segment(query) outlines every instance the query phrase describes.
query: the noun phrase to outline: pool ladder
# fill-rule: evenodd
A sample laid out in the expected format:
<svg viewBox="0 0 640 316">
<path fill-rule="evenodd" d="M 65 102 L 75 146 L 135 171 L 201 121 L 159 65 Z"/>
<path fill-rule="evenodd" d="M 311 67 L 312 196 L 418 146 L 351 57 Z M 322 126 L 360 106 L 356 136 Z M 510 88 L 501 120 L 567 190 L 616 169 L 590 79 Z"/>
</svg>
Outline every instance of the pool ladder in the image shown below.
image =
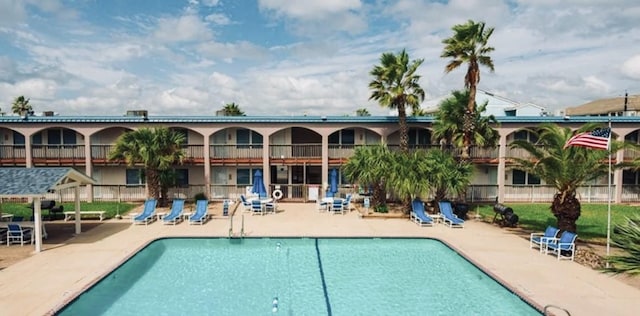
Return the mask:
<svg viewBox="0 0 640 316">
<path fill-rule="evenodd" d="M 558 314 L 554 312 L 550 313 L 548 311 L 549 308 L 551 308 L 565 312 L 567 316 L 571 316 L 570 312 L 567 310 L 561 307 L 554 305 L 551 304 L 544 306 L 543 313 L 543 315 L 556 315 Z"/>
<path fill-rule="evenodd" d="M 234 238 L 233 221 L 233 216 L 230 216 L 230 225 L 228 235 L 229 238 Z M 245 236 L 244 229 L 244 214 L 242 214 L 241 228 L 240 232 L 239 237 L 242 238 Z"/>
</svg>

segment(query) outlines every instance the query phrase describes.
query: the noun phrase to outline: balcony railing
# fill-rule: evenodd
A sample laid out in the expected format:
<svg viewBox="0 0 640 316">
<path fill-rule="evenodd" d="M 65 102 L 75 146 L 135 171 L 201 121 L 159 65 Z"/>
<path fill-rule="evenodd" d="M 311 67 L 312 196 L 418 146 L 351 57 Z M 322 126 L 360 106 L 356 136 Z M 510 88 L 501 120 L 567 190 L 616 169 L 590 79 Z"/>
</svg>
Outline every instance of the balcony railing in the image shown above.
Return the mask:
<svg viewBox="0 0 640 316">
<path fill-rule="evenodd" d="M 210 155 L 213 160 L 220 159 L 227 159 L 231 158 L 236 159 L 254 159 L 258 160 L 262 159 L 263 155 L 263 146 L 259 144 L 255 145 L 210 145 Z"/>
<path fill-rule="evenodd" d="M 66 144 L 62 145 L 50 145 L 52 144 L 42 145 L 38 144 L 36 145 L 32 145 L 32 157 L 34 164 L 59 165 L 65 165 L 70 164 L 72 165 L 85 163 L 85 145 L 70 145 Z"/>
<path fill-rule="evenodd" d="M 26 164 L 26 152 L 25 145 L 0 145 L 0 161 L 3 165 L 7 165 Z"/>
<path fill-rule="evenodd" d="M 309 158 L 322 158 L 322 144 L 293 144 L 291 145 L 270 145 L 269 152 L 270 158 L 275 159 Z"/>
</svg>

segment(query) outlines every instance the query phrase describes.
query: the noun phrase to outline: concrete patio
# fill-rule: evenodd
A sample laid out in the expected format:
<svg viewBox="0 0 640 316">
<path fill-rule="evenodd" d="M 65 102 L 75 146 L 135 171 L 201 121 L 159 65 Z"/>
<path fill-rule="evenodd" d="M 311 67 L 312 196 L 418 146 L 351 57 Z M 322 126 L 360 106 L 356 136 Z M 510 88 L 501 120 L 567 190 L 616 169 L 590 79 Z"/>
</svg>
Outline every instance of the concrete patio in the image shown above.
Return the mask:
<svg viewBox="0 0 640 316">
<path fill-rule="evenodd" d="M 468 220 L 463 229 L 452 229 L 439 224 L 432 227 L 419 227 L 406 219 L 363 219 L 356 210 L 342 216 L 316 212 L 315 204 L 289 204 L 281 203 L 277 214 L 262 216 L 244 215 L 245 234 L 250 237 L 271 236 L 338 237 L 374 236 L 379 237 L 425 237 L 436 238 L 445 242 L 540 309 L 547 305 L 557 305 L 567 310 L 573 315 L 637 315 L 640 305 L 640 290 L 611 277 L 570 261 L 557 261 L 555 257 L 541 254 L 536 250 L 529 249 L 528 240 L 483 222 Z M 0 315 L 49 315 L 73 298 L 75 294 L 85 289 L 151 241 L 160 237 L 183 236 L 199 236 L 228 237 L 230 219 L 217 216 L 202 226 L 183 223 L 173 226 L 155 222 L 147 226 L 141 225 L 132 226 L 125 220 L 109 220 L 87 232 L 68 240 L 65 244 L 48 248 L 45 244 L 44 251 L 10 266 L 0 272 Z M 236 235 L 240 233 L 243 214 L 239 207 L 234 216 L 233 230 Z"/>
</svg>

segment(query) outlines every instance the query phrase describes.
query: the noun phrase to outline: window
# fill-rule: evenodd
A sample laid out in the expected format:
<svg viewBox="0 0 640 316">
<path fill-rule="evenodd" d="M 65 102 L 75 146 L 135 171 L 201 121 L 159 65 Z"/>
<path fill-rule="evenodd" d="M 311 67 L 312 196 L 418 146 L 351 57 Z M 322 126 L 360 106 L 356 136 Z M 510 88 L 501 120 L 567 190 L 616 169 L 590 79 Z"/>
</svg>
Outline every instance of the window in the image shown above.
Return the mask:
<svg viewBox="0 0 640 316">
<path fill-rule="evenodd" d="M 13 144 L 16 145 L 24 145 L 25 143 L 25 139 L 24 135 L 19 133 L 15 131 L 13 131 Z"/>
<path fill-rule="evenodd" d="M 58 145 L 62 144 L 61 133 L 62 133 L 60 129 L 49 129 L 47 133 L 47 144 L 52 145 Z"/>
<path fill-rule="evenodd" d="M 247 129 L 236 129 L 236 140 L 237 148 L 262 148 L 263 139 L 262 135 L 254 131 Z"/>
<path fill-rule="evenodd" d="M 328 136 L 328 143 L 331 144 L 335 144 L 337 145 L 342 144 L 347 145 L 351 145 L 355 144 L 355 129 L 342 129 L 344 130 L 337 131 Z"/>
<path fill-rule="evenodd" d="M 521 130 L 514 133 L 514 140 L 523 140 L 528 141 L 531 143 L 537 143 L 538 139 L 538 138 L 535 134 L 530 132 L 530 131 L 525 130 Z"/>
<path fill-rule="evenodd" d="M 35 145 L 41 145 L 42 143 L 42 132 L 38 132 L 32 136 L 32 144 Z"/>
<path fill-rule="evenodd" d="M 75 145 L 76 143 L 76 135 L 75 131 L 68 129 L 64 129 L 62 132 L 63 144 Z"/>
<path fill-rule="evenodd" d="M 134 186 L 139 185 L 143 185 L 146 183 L 144 169 L 126 169 L 126 185 Z"/>
<path fill-rule="evenodd" d="M 515 185 L 537 185 L 541 184 L 540 178 L 537 177 L 533 175 L 520 170 L 515 169 L 517 170 L 512 170 L 512 184 Z"/>
<path fill-rule="evenodd" d="M 636 185 L 640 184 L 640 181 L 638 181 L 639 177 L 638 176 L 639 172 L 630 170 L 623 170 L 623 175 L 622 182 L 623 180 L 623 185 Z"/>
<path fill-rule="evenodd" d="M 189 134 L 187 129 L 181 128 L 174 128 L 172 129 L 175 133 L 180 134 L 184 137 L 184 143 L 182 144 L 188 144 L 188 136 Z"/>
<path fill-rule="evenodd" d="M 409 138 L 407 143 L 411 146 L 422 145 L 429 145 L 431 140 L 431 135 L 429 130 L 420 128 L 411 128 L 408 133 Z"/>
<path fill-rule="evenodd" d="M 188 169 L 175 169 L 176 182 L 176 186 L 181 188 L 185 188 L 189 187 L 189 174 Z"/>
<path fill-rule="evenodd" d="M 516 116 L 516 110 L 505 110 L 505 116 Z"/>
<path fill-rule="evenodd" d="M 260 168 L 255 168 L 251 169 L 247 168 L 245 169 L 237 169 L 236 172 L 236 184 L 240 187 L 245 186 L 249 186 L 253 184 L 253 175 L 254 175 L 256 171 L 260 171 L 262 174 L 262 169 Z M 263 175 L 263 180 L 264 178 L 264 173 Z"/>
</svg>

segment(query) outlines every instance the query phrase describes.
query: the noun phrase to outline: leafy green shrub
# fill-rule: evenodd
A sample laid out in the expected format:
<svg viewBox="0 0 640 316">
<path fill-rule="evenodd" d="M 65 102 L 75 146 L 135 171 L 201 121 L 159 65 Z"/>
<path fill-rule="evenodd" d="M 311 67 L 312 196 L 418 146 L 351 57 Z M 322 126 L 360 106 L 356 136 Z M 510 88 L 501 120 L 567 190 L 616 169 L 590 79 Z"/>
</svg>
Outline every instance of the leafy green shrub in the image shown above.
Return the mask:
<svg viewBox="0 0 640 316">
<path fill-rule="evenodd" d="M 388 206 L 386 204 L 383 204 L 376 206 L 374 209 L 375 212 L 382 213 L 388 213 Z"/>
<path fill-rule="evenodd" d="M 640 275 L 640 216 L 637 216 L 633 219 L 627 219 L 626 224 L 617 225 L 612 237 L 613 245 L 623 250 L 624 254 L 611 256 L 607 259 L 611 266 L 603 270 L 614 274 L 621 273 L 625 273 L 631 275 Z"/>
<path fill-rule="evenodd" d="M 195 201 L 202 200 L 206 200 L 207 198 L 205 194 L 206 193 L 201 192 L 196 194 L 195 193 L 194 200 Z"/>
</svg>

